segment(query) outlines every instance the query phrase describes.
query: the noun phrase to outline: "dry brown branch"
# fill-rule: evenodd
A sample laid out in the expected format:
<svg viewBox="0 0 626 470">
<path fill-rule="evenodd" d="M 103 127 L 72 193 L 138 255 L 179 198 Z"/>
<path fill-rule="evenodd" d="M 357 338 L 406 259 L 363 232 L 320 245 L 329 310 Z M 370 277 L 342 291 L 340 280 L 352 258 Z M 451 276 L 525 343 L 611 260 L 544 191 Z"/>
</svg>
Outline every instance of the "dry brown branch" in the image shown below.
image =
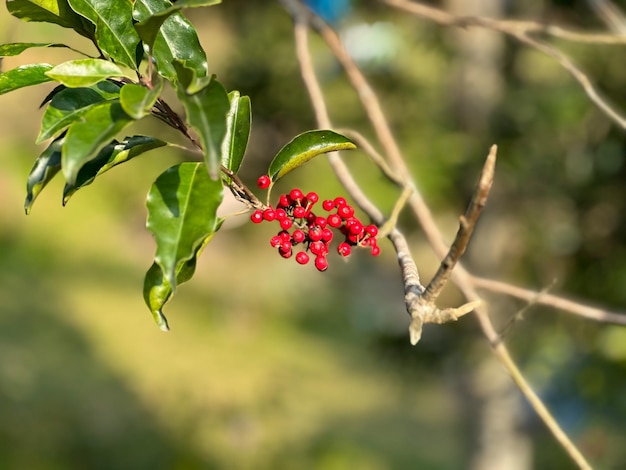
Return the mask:
<svg viewBox="0 0 626 470">
<path fill-rule="evenodd" d="M 382 2 L 416 16 L 429 19 L 443 25 L 461 27 L 477 26 L 497 31 L 515 38 L 521 42 L 555 59 L 580 85 L 591 101 L 614 122 L 626 130 L 626 118 L 605 99 L 594 86 L 588 76 L 565 54 L 556 48 L 531 36 L 539 30 L 540 23 L 500 20 L 478 17 L 459 17 L 438 9 L 406 0 L 382 0 Z M 611 37 L 620 39 L 620 44 L 626 44 L 626 36 L 604 35 L 607 39 Z M 570 32 L 568 37 L 558 36 L 567 39 L 574 40 L 575 35 Z M 579 41 L 581 36 L 589 38 L 594 36 L 578 33 Z M 561 35 L 564 30 L 557 29 Z M 599 43 L 602 41 L 593 41 Z"/>
<path fill-rule="evenodd" d="M 514 286 L 508 283 L 473 276 L 471 279 L 472 284 L 478 288 L 504 294 L 537 304 L 545 305 L 595 321 L 612 324 L 626 326 L 626 313 L 611 312 L 607 310 L 589 306 L 551 294 L 547 292 L 538 292 Z"/>
</svg>

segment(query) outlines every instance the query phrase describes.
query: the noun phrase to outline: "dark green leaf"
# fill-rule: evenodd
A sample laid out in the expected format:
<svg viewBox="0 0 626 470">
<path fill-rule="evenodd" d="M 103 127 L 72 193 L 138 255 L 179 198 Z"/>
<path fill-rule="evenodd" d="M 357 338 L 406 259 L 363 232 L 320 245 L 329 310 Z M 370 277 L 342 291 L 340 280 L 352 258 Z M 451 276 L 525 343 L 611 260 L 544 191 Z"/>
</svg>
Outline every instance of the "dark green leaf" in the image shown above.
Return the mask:
<svg viewBox="0 0 626 470">
<path fill-rule="evenodd" d="M 268 174 L 273 182 L 320 154 L 335 151 L 353 149 L 357 147 L 354 143 L 344 136 L 328 130 L 315 130 L 313 131 L 308 131 L 297 136 L 280 150 L 271 163 L 269 167 Z"/>
<path fill-rule="evenodd" d="M 162 80 L 158 80 L 158 83 L 152 88 L 147 87 L 134 84 L 127 84 L 121 89 L 120 98 L 120 102 L 125 112 L 134 119 L 138 120 L 149 114 L 156 101 L 159 97 L 162 89 Z"/>
<path fill-rule="evenodd" d="M 177 87 L 177 94 L 186 111 L 188 122 L 197 132 L 201 139 L 205 162 L 210 174 L 213 179 L 218 179 L 221 157 L 221 148 L 226 132 L 226 121 L 230 106 L 228 96 L 224 88 L 218 81 L 213 79 L 205 88 L 194 94 L 187 94 L 181 85 Z"/>
<path fill-rule="evenodd" d="M 52 79 L 46 75 L 46 72 L 53 68 L 53 66 L 49 64 L 30 64 L 28 65 L 24 65 L 0 74 L 0 95 L 23 87 L 35 85 L 51 81 Z"/>
<path fill-rule="evenodd" d="M 83 87 L 87 87 L 111 77 L 120 77 L 125 74 L 119 67 L 110 61 L 99 59 L 79 59 L 62 63 L 56 66 L 46 73 L 48 76 L 70 88 Z"/>
<path fill-rule="evenodd" d="M 172 167 L 159 176 L 148 193 L 147 202 L 148 211 L 147 228 L 154 236 L 157 245 L 155 261 L 163 272 L 163 276 L 174 292 L 177 284 L 176 276 L 184 264 L 193 258 L 204 241 L 217 230 L 219 224 L 216 213 L 223 196 L 223 186 L 221 180 L 211 180 L 204 164 L 187 162 Z"/>
<path fill-rule="evenodd" d="M 137 50 L 140 40 L 133 25 L 132 16 L 133 3 L 128 0 L 68 0 L 71 7 L 76 13 L 85 17 L 95 25 L 95 38 L 97 45 L 106 57 L 117 63 L 125 65 L 132 69 L 137 69 L 138 63 Z"/>
<path fill-rule="evenodd" d="M 92 183 L 97 177 L 118 165 L 137 157 L 150 150 L 165 146 L 167 143 L 156 138 L 144 136 L 126 137 L 123 141 L 119 142 L 115 140 L 110 144 L 105 146 L 94 159 L 86 163 L 79 171 L 74 185 L 66 184 L 63 193 L 63 204 L 65 205 L 76 191 Z"/>
<path fill-rule="evenodd" d="M 64 142 L 63 136 L 61 138 L 52 142 L 48 147 L 36 160 L 29 174 L 27 181 L 27 195 L 25 201 L 24 207 L 26 214 L 30 213 L 33 203 L 43 189 L 52 178 L 58 173 L 61 168 L 61 149 Z"/>
<path fill-rule="evenodd" d="M 67 0 L 7 0 L 7 9 L 12 15 L 25 21 L 44 22 L 57 24 L 64 27 L 73 29 L 80 34 L 90 39 L 94 38 L 94 29 L 93 25 L 85 24 L 82 17 L 77 14 L 70 7 Z"/>
<path fill-rule="evenodd" d="M 250 133 L 251 121 L 251 109 L 249 96 L 240 96 L 239 91 L 234 91 L 228 94 L 230 101 L 230 109 L 227 115 L 227 132 L 222 145 L 222 157 L 221 164 L 236 174 L 240 167 L 245 154 L 246 149 Z"/>
<path fill-rule="evenodd" d="M 171 297 L 173 293 L 171 286 L 165 278 L 161 267 L 155 262 L 146 273 L 143 292 L 145 302 L 149 308 L 157 325 L 164 331 L 169 331 L 167 320 L 162 311 L 163 307 Z M 204 239 L 194 254 L 191 259 L 181 264 L 176 273 L 176 283 L 179 285 L 191 279 L 195 272 L 197 261 L 203 249 L 213 237 L 214 233 L 212 233 Z M 215 233 L 219 228 L 223 220 L 219 219 L 216 226 Z"/>
<path fill-rule="evenodd" d="M 58 91 L 53 97 L 42 118 L 42 123 L 39 135 L 37 139 L 37 143 L 41 142 L 57 135 L 73 123 L 81 118 L 93 105 L 108 100 L 116 99 L 119 95 L 120 91 L 120 87 L 116 84 L 110 81 L 104 81 L 87 88 L 64 88 Z"/>
<path fill-rule="evenodd" d="M 197 77 L 208 77 L 208 69 L 206 55 L 200 44 L 197 33 L 193 26 L 181 13 L 177 12 L 170 16 L 165 20 L 156 36 L 152 50 L 153 57 L 156 62 L 159 74 L 173 82 L 177 80 L 177 74 L 172 64 L 174 60 L 184 62 L 186 66 L 194 70 Z M 141 22 L 146 20 L 153 15 L 161 12 L 171 7 L 172 3 L 166 0 L 136 0 L 134 4 L 133 16 L 136 21 Z"/>
<path fill-rule="evenodd" d="M 66 136 L 62 152 L 62 169 L 67 183 L 72 185 L 76 184 L 76 177 L 82 166 L 97 156 L 99 151 L 114 138 L 116 134 L 133 121 L 122 109 L 118 101 L 114 100 L 96 104 L 83 115 L 81 119 L 70 126 Z"/>
<path fill-rule="evenodd" d="M 20 54 L 24 51 L 31 48 L 46 47 L 53 47 L 68 48 L 70 47 L 63 44 L 51 43 L 9 43 L 0 45 L 0 57 L 15 56 Z"/>
</svg>

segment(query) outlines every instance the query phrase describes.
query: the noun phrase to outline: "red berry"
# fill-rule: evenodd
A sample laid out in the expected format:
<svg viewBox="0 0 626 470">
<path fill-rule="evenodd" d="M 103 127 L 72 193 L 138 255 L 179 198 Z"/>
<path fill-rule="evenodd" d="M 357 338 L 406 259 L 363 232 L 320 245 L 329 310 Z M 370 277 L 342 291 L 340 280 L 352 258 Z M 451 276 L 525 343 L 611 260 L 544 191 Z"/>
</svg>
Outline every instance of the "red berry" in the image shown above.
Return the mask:
<svg viewBox="0 0 626 470">
<path fill-rule="evenodd" d="M 327 228 L 324 228 L 322 231 L 322 240 L 327 243 L 331 241 L 333 237 L 333 231 Z"/>
<path fill-rule="evenodd" d="M 283 251 L 279 250 L 279 254 L 284 258 L 290 258 L 292 256 L 292 252 L 291 250 L 287 251 Z"/>
<path fill-rule="evenodd" d="M 260 210 L 256 210 L 251 214 L 250 218 L 253 223 L 258 224 L 262 222 L 263 220 L 263 212 Z"/>
<path fill-rule="evenodd" d="M 280 236 L 276 235 L 277 236 L 273 236 L 270 241 L 271 246 L 275 248 L 279 246 L 283 241 Z"/>
<path fill-rule="evenodd" d="M 292 238 L 294 243 L 301 243 L 305 240 L 306 236 L 304 232 L 303 231 L 298 229 L 299 230 L 295 230 L 292 234 Z"/>
<path fill-rule="evenodd" d="M 289 241 L 284 241 L 280 244 L 279 249 L 279 251 L 282 253 L 291 251 L 292 247 L 292 243 Z"/>
<path fill-rule="evenodd" d="M 316 225 L 323 229 L 324 228 L 326 227 L 327 223 L 327 219 L 323 217 L 316 217 L 315 222 Z"/>
<path fill-rule="evenodd" d="M 307 215 L 307 222 L 310 226 L 311 225 L 315 223 L 317 217 L 316 216 L 313 212 L 309 212 Z"/>
<path fill-rule="evenodd" d="M 380 249 L 377 245 L 373 245 L 371 251 L 372 256 L 377 256 L 379 255 L 381 250 Z"/>
<path fill-rule="evenodd" d="M 291 202 L 288 195 L 282 194 L 279 198 L 279 202 L 278 207 L 284 208 L 290 206 Z"/>
<path fill-rule="evenodd" d="M 335 208 L 335 204 L 333 200 L 324 200 L 322 204 L 323 209 L 327 211 L 330 211 Z"/>
<path fill-rule="evenodd" d="M 378 228 L 374 225 L 368 225 L 365 229 L 368 234 L 372 237 L 376 237 L 378 234 Z"/>
<path fill-rule="evenodd" d="M 285 210 L 283 208 L 279 208 L 275 210 L 275 218 L 280 221 L 286 218 L 287 218 L 287 214 Z"/>
<path fill-rule="evenodd" d="M 263 175 L 258 178 L 257 183 L 258 187 L 261 189 L 265 189 L 269 187 L 271 183 L 271 178 L 267 175 Z"/>
<path fill-rule="evenodd" d="M 339 228 L 342 224 L 342 220 L 340 216 L 336 214 L 332 214 L 327 217 L 328 226 L 329 225 L 335 228 Z"/>
<path fill-rule="evenodd" d="M 345 206 L 347 203 L 347 201 L 342 197 L 338 197 L 334 199 L 334 205 L 337 207 Z"/>
<path fill-rule="evenodd" d="M 343 218 L 345 219 L 353 216 L 354 214 L 354 209 L 353 207 L 346 204 L 347 205 L 338 206 L 337 213 L 339 215 Z"/>
<path fill-rule="evenodd" d="M 319 196 L 317 193 L 313 192 L 309 192 L 306 196 L 307 201 L 311 203 L 312 204 L 316 204 L 319 200 Z"/>
<path fill-rule="evenodd" d="M 338 245 L 337 250 L 340 255 L 346 257 L 350 255 L 351 251 L 351 247 L 348 243 L 344 242 L 343 242 Z"/>
<path fill-rule="evenodd" d="M 316 226 L 315 226 L 311 228 L 310 227 L 308 235 L 310 240 L 313 241 L 318 241 L 322 239 L 322 229 Z"/>
<path fill-rule="evenodd" d="M 272 208 L 268 208 L 263 211 L 263 219 L 267 221 L 273 221 L 276 217 L 276 213 Z"/>
<path fill-rule="evenodd" d="M 285 241 L 289 242 L 291 239 L 291 234 L 285 230 L 281 231 L 278 235 L 281 239 L 281 241 L 285 242 Z"/>
<path fill-rule="evenodd" d="M 321 272 L 325 271 L 328 267 L 328 262 L 325 256 L 321 255 L 315 258 L 315 267 Z"/>
<path fill-rule="evenodd" d="M 325 244 L 321 241 L 315 241 L 310 244 L 309 248 L 311 252 L 312 253 L 319 256 L 320 255 L 325 255 L 328 251 L 328 250 Z"/>
<path fill-rule="evenodd" d="M 293 210 L 293 216 L 296 218 L 302 218 L 306 216 L 306 210 L 304 207 L 300 206 L 296 206 Z"/>
<path fill-rule="evenodd" d="M 348 229 L 351 234 L 359 236 L 363 234 L 364 229 L 363 225 L 359 222 L 357 221 L 350 225 Z"/>
<path fill-rule="evenodd" d="M 289 195 L 292 201 L 297 201 L 301 200 L 304 196 L 304 195 L 300 189 L 296 188 L 292 189 Z"/>
<path fill-rule="evenodd" d="M 281 220 L 280 221 L 280 225 L 283 230 L 288 230 L 292 227 L 293 223 L 292 219 L 288 218 L 286 218 Z"/>
<path fill-rule="evenodd" d="M 298 263 L 302 265 L 307 264 L 309 261 L 309 257 L 307 253 L 303 252 L 300 252 L 296 254 L 296 258 L 295 258 Z"/>
</svg>

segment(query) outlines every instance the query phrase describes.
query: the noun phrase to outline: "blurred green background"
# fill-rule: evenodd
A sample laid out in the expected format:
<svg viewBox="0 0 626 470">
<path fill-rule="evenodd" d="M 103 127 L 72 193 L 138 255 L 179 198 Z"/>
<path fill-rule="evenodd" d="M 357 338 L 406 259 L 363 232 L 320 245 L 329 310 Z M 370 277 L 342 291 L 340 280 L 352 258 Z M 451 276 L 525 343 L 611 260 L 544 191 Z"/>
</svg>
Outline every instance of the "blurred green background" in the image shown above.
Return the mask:
<svg viewBox="0 0 626 470">
<path fill-rule="evenodd" d="M 26 175 L 41 149 L 34 144 L 41 112 L 38 106 L 52 86 L 44 85 L 0 96 L 0 200 L 0 469 L 134 468 L 193 469 L 199 468 L 434 469 L 490 468 L 480 463 L 486 448 L 500 447 L 517 459 L 516 468 L 573 468 L 569 460 L 494 362 L 473 318 L 426 329 L 418 347 L 409 346 L 401 281 L 391 247 L 385 243 L 377 260 L 358 252 L 347 264 L 336 260 L 325 274 L 280 259 L 268 245 L 271 228 L 228 223 L 204 251 L 196 276 L 165 309 L 173 331 L 164 335 L 153 323 L 140 293 L 155 247 L 145 228 L 144 196 L 154 178 L 185 155 L 162 148 L 109 173 L 61 207 L 61 181 L 54 181 L 37 201 L 30 217 L 23 214 Z M 499 144 L 499 160 L 494 191 L 464 261 L 475 273 L 537 289 L 551 288 L 554 292 L 616 310 L 626 311 L 626 178 L 624 134 L 594 107 L 570 76 L 549 58 L 496 34 L 446 29 L 366 1 L 356 2 L 336 26 L 375 86 L 416 179 L 448 239 L 452 238 L 490 144 Z M 598 468 L 618 468 L 625 460 L 626 380 L 626 329 L 599 324 L 534 305 L 507 333 L 507 341 L 523 370 L 569 434 Z M 253 134 L 241 177 L 252 183 L 262 173 L 276 151 L 297 133 L 316 126 L 294 57 L 290 19 L 275 2 L 230 0 L 217 7 L 189 12 L 207 52 L 210 66 L 226 86 L 252 96 Z M 585 2 L 556 1 L 472 2 L 476 13 L 551 21 L 577 29 L 604 30 L 604 23 Z M 314 36 L 310 41 L 335 125 L 373 135 L 357 99 L 332 57 Z M 584 68 L 613 103 L 626 110 L 624 48 L 555 42 Z M 0 11 L 0 42 L 63 41 L 92 53 L 89 44 L 60 27 L 23 23 L 9 16 L 4 5 Z M 358 151 L 343 156 L 380 208 L 389 211 L 398 195 Z M 322 157 L 291 175 L 283 188 L 298 186 L 331 198 L 342 192 Z M 430 278 L 438 263 L 408 212 L 401 220 L 424 279 Z M 32 50 L 3 62 L 3 71 L 30 62 L 58 63 L 75 57 L 63 49 Z M 500 296 L 489 296 L 495 323 L 502 328 L 525 304 Z M 138 124 L 134 132 L 167 132 L 156 120 Z M 458 305 L 463 299 L 452 287 L 446 290 L 441 305 Z M 493 409 L 503 428 L 493 435 Z M 465 8 L 450 1 L 444 8 Z"/>
</svg>

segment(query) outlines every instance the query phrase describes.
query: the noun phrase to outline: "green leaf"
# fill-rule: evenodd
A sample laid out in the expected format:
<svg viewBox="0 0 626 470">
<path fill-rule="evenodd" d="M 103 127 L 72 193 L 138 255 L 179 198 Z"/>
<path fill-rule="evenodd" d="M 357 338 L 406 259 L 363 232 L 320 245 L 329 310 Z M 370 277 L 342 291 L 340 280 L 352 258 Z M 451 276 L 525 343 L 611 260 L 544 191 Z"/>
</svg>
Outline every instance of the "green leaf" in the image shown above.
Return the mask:
<svg viewBox="0 0 626 470">
<path fill-rule="evenodd" d="M 147 228 L 154 236 L 157 246 L 155 260 L 163 272 L 163 276 L 174 292 L 177 284 L 176 276 L 184 264 L 193 258 L 204 241 L 218 229 L 217 209 L 223 199 L 223 186 L 221 180 L 211 180 L 204 164 L 198 163 L 186 162 L 170 168 L 158 177 L 148 193 L 147 202 L 148 213 Z"/>
<path fill-rule="evenodd" d="M 85 87 L 92 85 L 111 77 L 118 77 L 126 75 L 117 65 L 109 61 L 100 59 L 79 59 L 62 63 L 49 70 L 46 75 L 70 88 Z"/>
<path fill-rule="evenodd" d="M 69 48 L 69 46 L 63 44 L 53 43 L 9 43 L 0 45 L 0 57 L 15 56 L 20 54 L 26 50 L 32 48 L 44 47 L 48 47 Z"/>
<path fill-rule="evenodd" d="M 111 141 L 115 136 L 119 132 L 133 120 L 123 111 L 117 99 L 96 104 L 83 115 L 81 119 L 70 126 L 66 136 L 62 152 L 62 170 L 68 184 L 75 185 L 78 172 L 87 162 L 95 158 L 102 147 Z"/>
<path fill-rule="evenodd" d="M 139 156 L 148 151 L 168 145 L 167 143 L 156 138 L 144 136 L 134 136 L 125 138 L 121 143 L 116 140 L 102 148 L 102 149 L 94 159 L 86 163 L 80 170 L 77 175 L 75 185 L 66 184 L 63 193 L 63 204 L 65 205 L 76 191 L 90 184 L 99 176 L 116 166 Z"/>
<path fill-rule="evenodd" d="M 120 93 L 120 87 L 116 83 L 109 81 L 103 81 L 87 88 L 63 88 L 56 92 L 52 98 L 44 114 L 40 131 L 37 141 L 38 144 L 47 139 L 57 135 L 73 123 L 80 119 L 94 105 L 101 102 L 118 98 Z"/>
<path fill-rule="evenodd" d="M 27 181 L 27 194 L 24 205 L 25 213 L 29 214 L 32 208 L 33 203 L 43 189 L 61 169 L 61 149 L 65 139 L 61 137 L 50 144 L 47 148 L 36 160 L 29 174 Z"/>
<path fill-rule="evenodd" d="M 94 37 L 94 26 L 83 22 L 83 18 L 70 8 L 67 0 L 7 0 L 7 9 L 12 15 L 25 21 L 42 22 L 57 24 L 63 27 L 73 29 L 78 33 L 90 39 Z"/>
<path fill-rule="evenodd" d="M 221 164 L 236 174 L 240 167 L 244 157 L 250 133 L 251 123 L 251 108 L 249 96 L 240 96 L 239 91 L 234 91 L 228 94 L 230 101 L 230 109 L 227 115 L 227 131 L 222 144 L 221 160 Z"/>
<path fill-rule="evenodd" d="M 172 63 L 177 60 L 185 63 L 187 67 L 193 69 L 197 77 L 208 77 L 208 69 L 206 55 L 199 41 L 197 33 L 193 26 L 181 13 L 177 12 L 171 15 L 164 21 L 156 35 L 152 49 L 152 53 L 160 75 L 172 82 L 177 81 L 177 73 Z M 166 0 L 136 0 L 134 4 L 133 16 L 136 21 L 140 23 L 152 16 L 170 8 L 173 4 Z"/>
<path fill-rule="evenodd" d="M 95 40 L 99 49 L 104 53 L 105 57 L 130 68 L 136 70 L 140 59 L 138 48 L 140 39 L 133 25 L 132 16 L 133 2 L 126 0 L 68 0 L 71 7 L 75 12 L 91 21 L 95 26 Z"/>
<path fill-rule="evenodd" d="M 155 87 L 151 88 L 134 84 L 127 84 L 121 89 L 120 98 L 120 102 L 125 112 L 134 119 L 138 120 L 149 114 L 154 105 L 159 97 L 162 90 L 162 80 L 158 80 Z"/>
<path fill-rule="evenodd" d="M 170 16 L 183 8 L 208 6 L 221 3 L 221 0 L 179 0 L 172 6 L 164 10 L 158 12 L 134 25 L 142 41 L 151 49 L 162 25 Z"/>
<path fill-rule="evenodd" d="M 45 74 L 54 67 L 49 64 L 30 64 L 28 65 L 24 65 L 0 74 L 0 95 L 10 92 L 23 87 L 35 85 L 51 81 L 52 79 Z"/>
<path fill-rule="evenodd" d="M 155 261 L 147 272 L 144 281 L 143 293 L 145 302 L 149 308 L 158 326 L 164 331 L 169 331 L 167 320 L 162 311 L 163 307 L 169 300 L 173 294 L 172 287 L 165 278 L 161 268 Z M 179 285 L 191 279 L 195 271 L 198 259 L 202 251 L 212 238 L 214 234 L 220 227 L 224 219 L 219 219 L 217 223 L 215 231 L 204 239 L 194 254 L 191 259 L 181 264 L 176 273 L 176 283 Z"/>
<path fill-rule="evenodd" d="M 297 136 L 280 150 L 270 164 L 268 174 L 273 182 L 280 178 L 294 169 L 304 164 L 320 154 L 335 151 L 353 149 L 357 147 L 354 143 L 344 136 L 328 130 L 315 130 L 305 132 Z"/>
<path fill-rule="evenodd" d="M 230 102 L 224 87 L 214 78 L 205 88 L 194 94 L 187 94 L 182 86 L 177 86 L 177 94 L 187 114 L 187 121 L 197 132 L 201 141 L 204 153 L 204 159 L 212 179 L 218 179 L 221 157 L 221 147 L 226 133 L 227 121 L 227 114 L 230 110 Z"/>
</svg>

